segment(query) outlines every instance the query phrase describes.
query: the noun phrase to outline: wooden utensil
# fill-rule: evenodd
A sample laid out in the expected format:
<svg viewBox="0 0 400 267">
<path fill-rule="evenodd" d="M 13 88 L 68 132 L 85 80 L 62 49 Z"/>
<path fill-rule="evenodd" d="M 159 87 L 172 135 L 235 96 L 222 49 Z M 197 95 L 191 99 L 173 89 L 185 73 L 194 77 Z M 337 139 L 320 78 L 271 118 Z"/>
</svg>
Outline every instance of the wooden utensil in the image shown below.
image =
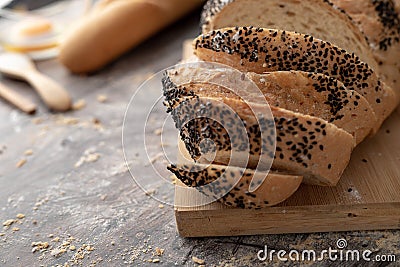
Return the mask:
<svg viewBox="0 0 400 267">
<path fill-rule="evenodd" d="M 25 55 L 18 53 L 4 53 L 0 55 L 0 72 L 6 75 L 25 80 L 32 85 L 49 108 L 56 111 L 65 111 L 70 109 L 71 105 L 71 98 L 64 88 L 63 88 L 56 82 L 38 71 L 32 61 Z"/>
<path fill-rule="evenodd" d="M 0 83 L 0 96 L 24 112 L 28 114 L 32 114 L 36 112 L 36 105 L 28 99 L 14 91 L 4 85 Z"/>
</svg>

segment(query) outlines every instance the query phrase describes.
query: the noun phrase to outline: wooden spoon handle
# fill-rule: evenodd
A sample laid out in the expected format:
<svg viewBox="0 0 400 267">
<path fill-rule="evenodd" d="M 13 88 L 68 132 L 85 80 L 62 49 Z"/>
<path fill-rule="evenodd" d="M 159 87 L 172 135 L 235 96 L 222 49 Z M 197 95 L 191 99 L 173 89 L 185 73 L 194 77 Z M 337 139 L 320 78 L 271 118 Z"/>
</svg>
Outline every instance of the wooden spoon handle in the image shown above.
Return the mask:
<svg viewBox="0 0 400 267">
<path fill-rule="evenodd" d="M 24 112 L 28 114 L 32 114 L 36 112 L 36 105 L 28 99 L 14 91 L 2 84 L 0 84 L 0 96 Z"/>
<path fill-rule="evenodd" d="M 26 78 L 29 83 L 34 87 L 48 107 L 53 110 L 58 111 L 68 111 L 71 107 L 71 98 L 67 91 L 55 81 L 35 70 L 33 70 L 26 74 Z"/>
</svg>

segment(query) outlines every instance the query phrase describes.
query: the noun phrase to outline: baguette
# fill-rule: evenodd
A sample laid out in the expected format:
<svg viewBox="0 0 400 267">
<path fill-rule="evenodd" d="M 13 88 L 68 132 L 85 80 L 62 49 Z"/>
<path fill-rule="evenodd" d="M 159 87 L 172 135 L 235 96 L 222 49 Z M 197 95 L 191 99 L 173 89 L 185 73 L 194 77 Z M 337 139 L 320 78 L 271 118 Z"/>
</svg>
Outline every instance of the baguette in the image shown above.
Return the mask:
<svg viewBox="0 0 400 267">
<path fill-rule="evenodd" d="M 181 1 L 183 0 L 165 0 L 161 1 L 153 0 L 129 0 L 119 1 L 115 0 L 113 1 L 105 1 L 79 22 L 66 35 L 60 46 L 59 61 L 63 64 L 71 71 L 75 73 L 81 73 L 92 72 L 102 67 L 125 52 L 137 45 L 166 26 L 200 5 L 204 1 L 200 0 Z"/>
</svg>

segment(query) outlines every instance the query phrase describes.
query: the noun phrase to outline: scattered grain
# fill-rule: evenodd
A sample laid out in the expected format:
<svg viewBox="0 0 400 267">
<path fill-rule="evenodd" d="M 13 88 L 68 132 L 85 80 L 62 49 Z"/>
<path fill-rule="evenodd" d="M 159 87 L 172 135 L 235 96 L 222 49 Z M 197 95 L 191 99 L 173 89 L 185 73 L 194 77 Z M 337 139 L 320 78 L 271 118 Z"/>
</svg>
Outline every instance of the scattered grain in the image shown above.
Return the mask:
<svg viewBox="0 0 400 267">
<path fill-rule="evenodd" d="M 29 149 L 25 151 L 24 154 L 24 155 L 28 156 L 33 155 L 33 150 L 31 149 Z"/>
<path fill-rule="evenodd" d="M 155 255 L 159 256 L 163 255 L 164 251 L 165 250 L 157 247 L 155 249 Z"/>
<path fill-rule="evenodd" d="M 37 125 L 42 123 L 43 121 L 43 119 L 41 118 L 33 118 L 32 121 L 32 123 Z"/>
<path fill-rule="evenodd" d="M 157 129 L 154 131 L 155 136 L 156 135 L 159 136 L 163 133 L 163 129 L 161 128 Z"/>
<path fill-rule="evenodd" d="M 65 253 L 67 250 L 63 248 L 56 248 L 50 251 L 52 252 L 50 254 L 55 257 L 58 257 Z"/>
<path fill-rule="evenodd" d="M 201 265 L 205 263 L 205 260 L 198 258 L 194 256 L 193 255 L 192 260 L 193 262 L 198 264 Z"/>
<path fill-rule="evenodd" d="M 80 99 L 74 103 L 72 107 L 72 109 L 76 111 L 79 110 L 83 109 L 86 105 L 86 101 L 84 99 Z"/>
<path fill-rule="evenodd" d="M 75 163 L 74 167 L 77 168 L 84 164 L 82 163 L 88 163 L 95 162 L 102 156 L 94 151 L 92 150 L 94 149 L 89 149 L 85 151 L 83 155 L 79 160 L 79 161 Z"/>
<path fill-rule="evenodd" d="M 47 250 L 50 246 L 48 242 L 44 242 L 38 241 L 40 242 L 32 242 L 31 245 L 33 247 L 32 252 L 33 253 L 37 252 L 35 251 L 43 250 Z"/>
<path fill-rule="evenodd" d="M 60 115 L 59 115 L 55 117 L 56 121 L 57 124 L 62 125 L 75 125 L 79 123 L 79 119 L 74 117 L 67 117 Z"/>
<path fill-rule="evenodd" d="M 3 226 L 9 226 L 16 222 L 16 220 L 12 219 L 8 219 L 10 220 L 7 220 L 3 222 Z"/>
<path fill-rule="evenodd" d="M 28 161 L 26 159 L 22 159 L 16 163 L 16 167 L 19 168 L 20 168 Z"/>
<path fill-rule="evenodd" d="M 97 101 L 101 103 L 105 103 L 106 102 L 108 98 L 107 95 L 102 94 L 98 94 L 100 95 L 97 95 Z"/>
</svg>

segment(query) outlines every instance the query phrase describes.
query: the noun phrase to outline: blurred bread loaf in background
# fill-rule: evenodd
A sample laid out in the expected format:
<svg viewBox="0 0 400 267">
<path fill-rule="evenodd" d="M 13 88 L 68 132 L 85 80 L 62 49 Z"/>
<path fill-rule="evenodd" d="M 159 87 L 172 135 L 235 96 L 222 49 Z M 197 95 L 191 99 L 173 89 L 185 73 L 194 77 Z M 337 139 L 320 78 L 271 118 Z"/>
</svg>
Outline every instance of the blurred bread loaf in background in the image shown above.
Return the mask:
<svg viewBox="0 0 400 267">
<path fill-rule="evenodd" d="M 75 73 L 85 73 L 95 71 L 99 69 L 170 24 L 182 17 L 202 4 L 204 0 L 164 0 L 160 1 L 154 0 L 104 0 L 97 3 L 97 4 L 86 17 L 76 23 L 69 31 L 64 38 L 60 46 L 59 61 L 71 71 Z"/>
</svg>

